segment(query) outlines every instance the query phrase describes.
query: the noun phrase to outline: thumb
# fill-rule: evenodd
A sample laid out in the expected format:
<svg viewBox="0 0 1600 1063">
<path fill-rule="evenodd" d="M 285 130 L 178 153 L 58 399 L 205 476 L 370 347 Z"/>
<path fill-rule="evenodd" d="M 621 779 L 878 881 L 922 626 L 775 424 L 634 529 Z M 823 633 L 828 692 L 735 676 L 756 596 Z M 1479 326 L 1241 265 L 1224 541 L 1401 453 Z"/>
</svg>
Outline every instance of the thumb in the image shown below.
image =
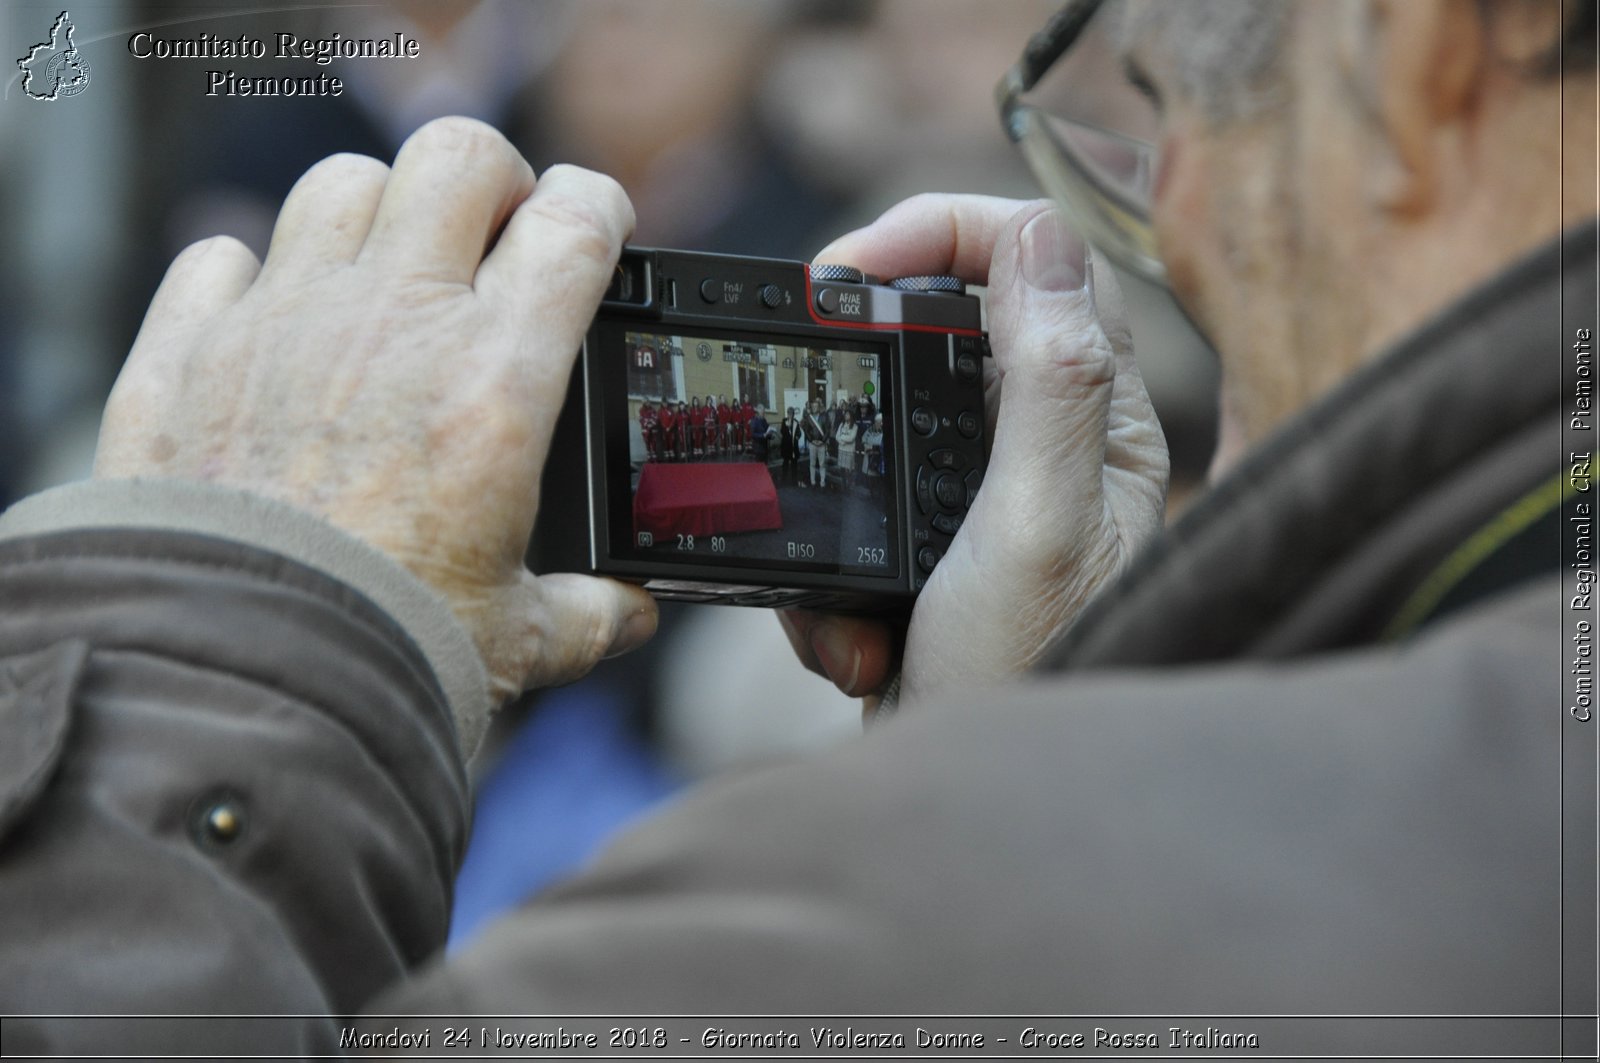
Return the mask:
<svg viewBox="0 0 1600 1063">
<path fill-rule="evenodd" d="M 967 603 L 962 612 L 917 609 L 908 635 L 903 696 L 912 697 L 950 682 L 972 683 L 983 677 L 999 679 L 1030 667 L 1052 646 L 1140 545 L 1159 527 L 1163 481 L 1159 475 L 1119 465 L 1122 454 L 1134 452 L 1135 421 L 1160 449 L 1158 424 L 1136 413 L 1142 392 L 1129 348 L 1122 358 L 1117 344 L 1127 338 L 1118 321 L 1109 336 L 1098 314 L 1087 248 L 1051 208 L 1034 205 L 1015 215 L 997 239 L 990 270 L 989 322 L 999 393 L 994 439 L 982 488 L 945 561 L 935 570 L 924 595 L 952 595 Z M 950 647 L 969 647 L 978 653 L 953 653 Z"/>
<path fill-rule="evenodd" d="M 1104 483 L 1109 421 L 1118 372 L 1116 353 L 1097 317 L 1087 246 L 1052 208 L 1021 213 L 1011 222 L 1013 237 L 998 239 L 990 273 L 989 306 L 992 344 L 1000 380 L 1000 402 L 988 472 L 970 521 L 974 536 L 994 530 L 1031 570 L 1055 564 L 1066 552 L 1078 553 L 1106 538 Z"/>
<path fill-rule="evenodd" d="M 599 660 L 636 649 L 654 634 L 659 616 L 655 600 L 639 587 L 613 580 L 572 574 L 533 575 L 524 571 L 520 582 L 506 589 L 487 621 L 474 631 L 498 699 L 514 697 L 524 690 L 573 682 L 590 671 Z"/>
</svg>

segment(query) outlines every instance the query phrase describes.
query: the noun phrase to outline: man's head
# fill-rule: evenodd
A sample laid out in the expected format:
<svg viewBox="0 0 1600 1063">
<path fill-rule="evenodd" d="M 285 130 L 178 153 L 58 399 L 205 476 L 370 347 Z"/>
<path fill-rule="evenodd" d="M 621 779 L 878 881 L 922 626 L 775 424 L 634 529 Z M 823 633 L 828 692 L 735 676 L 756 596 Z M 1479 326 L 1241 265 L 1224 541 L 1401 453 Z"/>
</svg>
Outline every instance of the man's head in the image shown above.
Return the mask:
<svg viewBox="0 0 1600 1063">
<path fill-rule="evenodd" d="M 1157 101 L 1161 116 L 1152 216 L 1172 290 L 1220 351 L 1224 367 L 1223 426 L 1217 461 L 1223 465 L 1366 360 L 1513 260 L 1593 214 L 1593 121 L 1563 123 L 1563 87 L 1569 113 L 1594 115 L 1593 0 L 1128 0 L 1117 16 L 1119 48 L 1130 77 Z M 1568 203 L 1560 195 L 1563 137 L 1568 151 Z M 1574 154 L 1589 168 L 1586 181 L 1570 172 Z M 1556 65 L 1565 41 L 1566 77 Z"/>
</svg>

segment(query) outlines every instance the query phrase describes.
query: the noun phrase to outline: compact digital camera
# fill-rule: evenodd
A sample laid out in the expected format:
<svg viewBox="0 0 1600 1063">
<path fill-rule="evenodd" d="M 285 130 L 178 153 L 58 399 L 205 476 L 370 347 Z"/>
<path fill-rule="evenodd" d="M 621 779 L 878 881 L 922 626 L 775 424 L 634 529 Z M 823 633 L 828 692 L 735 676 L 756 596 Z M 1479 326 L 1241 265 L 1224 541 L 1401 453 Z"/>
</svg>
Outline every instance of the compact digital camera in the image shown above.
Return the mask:
<svg viewBox="0 0 1600 1063">
<path fill-rule="evenodd" d="M 849 268 L 671 250 L 627 248 L 588 335 L 555 438 L 536 540 L 536 571 L 586 571 L 640 583 L 660 600 L 874 612 L 904 607 L 924 586 L 972 505 L 984 473 L 983 357 L 988 353 L 979 302 L 952 276 L 904 277 L 882 283 Z M 586 508 L 573 511 L 576 483 L 586 486 Z"/>
</svg>

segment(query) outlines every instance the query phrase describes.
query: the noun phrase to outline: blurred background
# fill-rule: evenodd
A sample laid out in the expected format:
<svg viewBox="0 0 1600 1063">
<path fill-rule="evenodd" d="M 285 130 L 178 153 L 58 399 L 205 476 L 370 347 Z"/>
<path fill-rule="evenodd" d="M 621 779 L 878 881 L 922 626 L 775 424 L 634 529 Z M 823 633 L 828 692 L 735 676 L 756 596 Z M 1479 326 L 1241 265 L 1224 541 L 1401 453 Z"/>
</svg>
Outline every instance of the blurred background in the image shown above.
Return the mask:
<svg viewBox="0 0 1600 1063">
<path fill-rule="evenodd" d="M 46 103 L 25 98 L 13 61 L 47 36 L 63 1 L 7 0 L 0 13 L 7 78 L 0 121 L 0 503 L 88 474 L 100 408 L 168 261 L 189 241 L 227 232 L 264 254 L 278 204 L 302 171 L 333 151 L 356 151 L 388 161 L 410 130 L 441 114 L 471 114 L 503 130 L 538 169 L 561 160 L 603 170 L 623 183 L 638 210 L 637 243 L 800 259 L 907 196 L 930 190 L 1035 198 L 1040 194 L 996 120 L 992 86 L 1057 6 L 1052 0 L 397 0 L 354 6 L 124 0 L 76 0 L 69 9 L 90 83 L 78 95 Z M 645 652 L 605 664 L 581 684 L 533 697 L 503 716 L 475 769 L 480 799 L 476 833 L 460 885 L 454 943 L 468 939 L 489 916 L 580 863 L 609 833 L 693 780 L 847 739 L 860 731 L 859 707 L 797 665 L 775 619 L 732 608 L 679 607 L 664 612 L 661 634 Z M 1162 292 L 1125 278 L 1139 360 L 1174 453 L 1174 512 L 1203 473 L 1214 437 L 1215 361 Z M 127 40 L 140 29 L 165 38 L 225 37 L 390 38 L 398 31 L 420 40 L 420 58 L 402 60 L 134 59 Z M 248 75 L 339 76 L 347 87 L 340 97 L 207 98 L 205 71 L 222 68 Z M 1114 110 L 1124 90 L 1111 64 L 1085 73 L 1083 99 Z"/>
</svg>

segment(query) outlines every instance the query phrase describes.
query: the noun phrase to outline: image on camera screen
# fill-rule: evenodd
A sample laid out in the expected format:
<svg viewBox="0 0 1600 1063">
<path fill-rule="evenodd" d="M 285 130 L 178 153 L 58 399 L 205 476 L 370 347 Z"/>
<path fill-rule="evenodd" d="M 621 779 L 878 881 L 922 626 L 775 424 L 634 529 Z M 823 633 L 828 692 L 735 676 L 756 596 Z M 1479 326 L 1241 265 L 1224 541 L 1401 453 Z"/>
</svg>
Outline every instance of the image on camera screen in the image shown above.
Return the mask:
<svg viewBox="0 0 1600 1063">
<path fill-rule="evenodd" d="M 881 347 L 869 344 L 802 346 L 745 336 L 661 335 L 630 331 L 623 336 L 627 365 L 632 544 L 635 555 L 707 563 L 746 561 L 772 567 L 869 575 L 895 576 L 893 457 L 883 402 L 890 391 L 889 368 Z"/>
</svg>

